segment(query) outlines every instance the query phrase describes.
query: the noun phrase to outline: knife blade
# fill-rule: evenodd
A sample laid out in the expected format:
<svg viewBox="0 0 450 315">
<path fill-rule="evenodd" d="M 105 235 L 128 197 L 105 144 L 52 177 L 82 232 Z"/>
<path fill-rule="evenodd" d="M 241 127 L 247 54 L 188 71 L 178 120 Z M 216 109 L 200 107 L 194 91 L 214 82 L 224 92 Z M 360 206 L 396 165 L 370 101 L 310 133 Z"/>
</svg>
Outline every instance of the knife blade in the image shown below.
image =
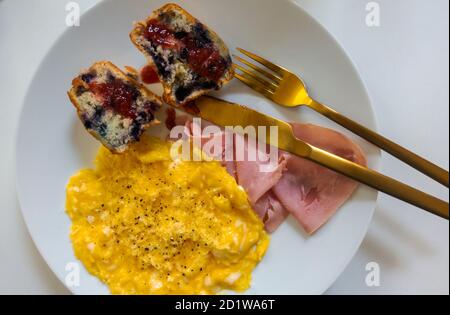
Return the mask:
<svg viewBox="0 0 450 315">
<path fill-rule="evenodd" d="M 257 140 L 279 148 L 280 149 L 305 158 L 311 153 L 311 146 L 302 141 L 295 141 L 297 140 L 293 133 L 292 127 L 287 123 L 274 117 L 260 113 L 244 106 L 208 96 L 203 96 L 196 100 L 195 104 L 199 112 L 201 118 L 220 126 L 225 127 L 243 127 L 241 128 L 235 128 L 237 132 L 241 131 L 247 127 L 254 127 L 256 131 L 260 127 L 276 127 L 278 135 L 278 137 L 273 137 L 270 132 L 266 132 L 264 140 L 259 138 L 256 132 Z"/>
</svg>

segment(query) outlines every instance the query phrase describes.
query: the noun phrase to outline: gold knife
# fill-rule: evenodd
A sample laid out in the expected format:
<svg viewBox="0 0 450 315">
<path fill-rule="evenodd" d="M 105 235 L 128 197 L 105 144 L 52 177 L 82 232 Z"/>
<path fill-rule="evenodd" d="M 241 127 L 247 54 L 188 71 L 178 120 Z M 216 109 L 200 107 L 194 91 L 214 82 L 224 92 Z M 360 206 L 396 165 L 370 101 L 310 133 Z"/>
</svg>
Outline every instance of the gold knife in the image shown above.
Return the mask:
<svg viewBox="0 0 450 315">
<path fill-rule="evenodd" d="M 228 126 L 233 127 L 240 126 L 244 128 L 252 125 L 257 130 L 258 126 L 263 126 L 267 127 L 278 126 L 278 143 L 272 141 L 270 133 L 266 133 L 266 139 L 256 139 L 258 140 L 276 146 L 280 149 L 314 162 L 344 175 L 368 186 L 423 209 L 429 212 L 448 220 L 449 218 L 449 203 L 439 199 L 372 170 L 315 147 L 304 142 L 295 137 L 291 125 L 281 120 L 258 112 L 243 106 L 208 96 L 203 96 L 196 100 L 196 106 L 199 111 L 195 115 L 219 126 L 226 127 Z M 237 128 L 238 131 L 243 128 Z"/>
</svg>

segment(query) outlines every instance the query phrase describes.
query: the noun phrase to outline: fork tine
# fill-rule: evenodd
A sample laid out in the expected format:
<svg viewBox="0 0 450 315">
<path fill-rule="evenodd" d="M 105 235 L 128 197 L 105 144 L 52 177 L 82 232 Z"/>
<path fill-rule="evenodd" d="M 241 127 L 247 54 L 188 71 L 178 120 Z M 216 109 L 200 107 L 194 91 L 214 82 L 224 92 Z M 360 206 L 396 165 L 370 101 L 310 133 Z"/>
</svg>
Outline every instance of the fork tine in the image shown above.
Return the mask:
<svg viewBox="0 0 450 315">
<path fill-rule="evenodd" d="M 250 58 L 254 60 L 268 68 L 281 76 L 290 71 L 288 71 L 282 67 L 279 66 L 259 56 L 245 50 L 241 48 L 237 48 L 238 51 Z"/>
<path fill-rule="evenodd" d="M 266 97 L 270 99 L 272 99 L 274 94 L 275 93 L 271 91 L 263 86 L 257 81 L 256 81 L 250 77 L 249 77 L 245 74 L 241 75 L 236 73 L 234 78 L 236 78 L 249 87 L 254 90 L 262 94 Z"/>
<path fill-rule="evenodd" d="M 254 71 L 253 70 L 247 69 L 237 64 L 233 64 L 234 67 L 238 69 L 242 72 L 248 75 L 259 82 L 264 85 L 269 89 L 273 91 L 275 91 L 278 87 L 278 85 L 263 78 Z"/>
<path fill-rule="evenodd" d="M 252 69 L 269 78 L 277 83 L 277 84 L 281 82 L 282 80 L 282 78 L 280 76 L 272 74 L 265 70 L 257 66 L 238 56 L 234 55 L 232 56 L 240 62 L 246 65 Z"/>
</svg>

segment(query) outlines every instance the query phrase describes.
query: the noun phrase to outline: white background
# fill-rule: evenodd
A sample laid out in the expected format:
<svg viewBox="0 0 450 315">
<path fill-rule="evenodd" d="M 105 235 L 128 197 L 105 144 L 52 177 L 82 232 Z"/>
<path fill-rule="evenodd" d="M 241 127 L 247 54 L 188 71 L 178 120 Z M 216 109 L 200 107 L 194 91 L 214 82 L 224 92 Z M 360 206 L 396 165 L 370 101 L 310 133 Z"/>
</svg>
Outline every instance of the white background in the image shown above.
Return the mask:
<svg viewBox="0 0 450 315">
<path fill-rule="evenodd" d="M 376 28 L 366 27 L 366 0 L 295 0 L 329 30 L 347 51 L 358 67 L 371 95 L 381 133 L 448 169 L 449 161 L 449 0 L 377 0 L 381 8 L 381 26 Z M 25 227 L 19 210 L 15 191 L 14 152 L 15 134 L 21 106 L 28 84 L 40 61 L 56 38 L 65 28 L 65 0 L 0 0 L 0 290 L 0 294 L 64 294 L 69 293 L 51 272 L 35 248 Z M 351 263 L 327 293 L 333 294 L 449 294 L 449 223 L 387 196 L 381 196 L 371 227 L 359 251 Z M 448 200 L 449 191 L 389 156 L 383 155 L 382 172 Z M 365 286 L 366 264 L 373 260 L 381 265 L 381 286 L 374 288 Z M 78 0 L 83 12 L 99 1 L 91 0 Z"/>
</svg>

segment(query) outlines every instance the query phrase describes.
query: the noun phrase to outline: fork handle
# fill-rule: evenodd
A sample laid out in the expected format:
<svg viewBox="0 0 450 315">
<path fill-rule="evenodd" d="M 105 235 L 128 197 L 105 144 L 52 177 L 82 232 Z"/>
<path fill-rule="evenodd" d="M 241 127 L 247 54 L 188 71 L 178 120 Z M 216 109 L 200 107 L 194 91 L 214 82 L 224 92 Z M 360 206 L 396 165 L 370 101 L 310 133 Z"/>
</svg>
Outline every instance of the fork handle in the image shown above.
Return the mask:
<svg viewBox="0 0 450 315">
<path fill-rule="evenodd" d="M 449 172 L 412 152 L 377 133 L 369 129 L 350 119 L 330 108 L 312 99 L 311 102 L 307 105 L 314 110 L 356 134 L 385 151 L 396 157 L 414 168 L 449 188 Z"/>
</svg>

